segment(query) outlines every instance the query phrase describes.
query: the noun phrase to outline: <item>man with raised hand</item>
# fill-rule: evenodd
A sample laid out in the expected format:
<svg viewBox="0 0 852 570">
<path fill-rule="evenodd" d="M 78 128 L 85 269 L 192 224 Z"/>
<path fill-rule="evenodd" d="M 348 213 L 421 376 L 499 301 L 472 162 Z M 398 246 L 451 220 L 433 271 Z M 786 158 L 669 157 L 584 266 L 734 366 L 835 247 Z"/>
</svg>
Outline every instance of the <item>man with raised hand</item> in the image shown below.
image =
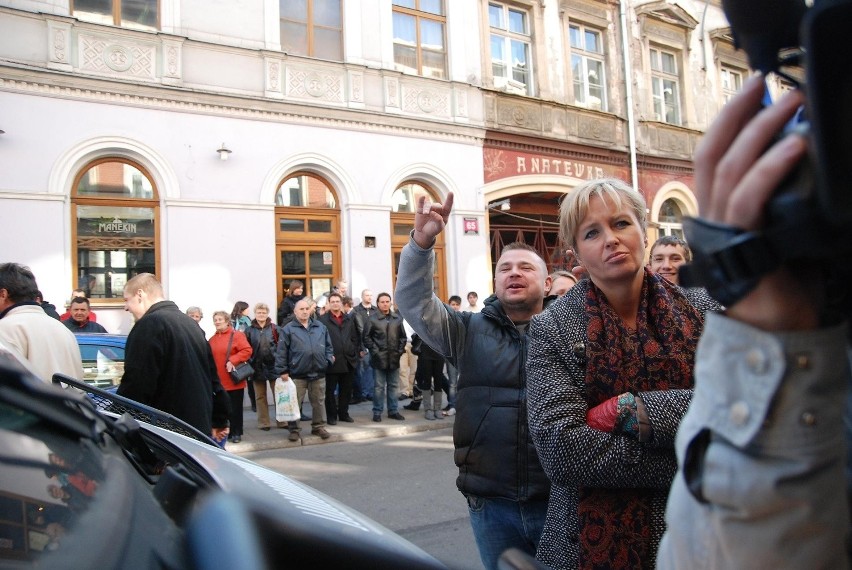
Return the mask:
<svg viewBox="0 0 852 570">
<path fill-rule="evenodd" d="M 513 547 L 534 556 L 541 535 L 546 515 L 550 484 L 540 463 L 527 428 L 525 351 L 527 325 L 532 317 L 542 311 L 545 285 L 549 280 L 546 264 L 530 246 L 516 243 L 505 246 L 496 265 L 495 294 L 486 299 L 480 313 L 458 312 L 443 303 L 432 292 L 435 237 L 445 228 L 453 204 L 453 194 L 448 194 L 445 204 L 430 204 L 421 197 L 418 201 L 413 232 L 402 252 L 397 280 L 396 297 L 400 312 L 425 342 L 458 368 L 460 376 L 457 395 L 454 431 L 455 460 L 459 470 L 456 486 L 467 498 L 473 531 L 483 564 L 487 570 L 496 569 L 501 552 Z"/>
</svg>

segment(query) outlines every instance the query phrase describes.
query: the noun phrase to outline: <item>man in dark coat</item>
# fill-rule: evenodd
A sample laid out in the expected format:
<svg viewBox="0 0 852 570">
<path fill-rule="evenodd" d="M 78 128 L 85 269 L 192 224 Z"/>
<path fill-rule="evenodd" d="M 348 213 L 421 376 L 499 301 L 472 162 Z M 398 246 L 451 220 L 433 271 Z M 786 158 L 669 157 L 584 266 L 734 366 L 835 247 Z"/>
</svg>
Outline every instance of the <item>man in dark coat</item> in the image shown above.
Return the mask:
<svg viewBox="0 0 852 570">
<path fill-rule="evenodd" d="M 348 412 L 352 392 L 355 369 L 358 365 L 361 342 L 356 321 L 354 315 L 343 313 L 342 297 L 339 293 L 333 292 L 329 294 L 325 312 L 319 317 L 319 321 L 325 325 L 328 330 L 334 351 L 335 361 L 327 370 L 326 379 L 326 393 L 325 404 L 328 424 L 335 425 L 338 420 L 350 423 L 354 421 Z M 335 390 L 339 392 L 335 400 Z"/>
<path fill-rule="evenodd" d="M 125 370 L 117 394 L 171 414 L 220 441 L 227 436 L 230 405 L 227 395 L 219 380 L 209 344 L 198 332 L 198 324 L 179 309 L 175 303 L 165 300 L 162 286 L 153 274 L 142 273 L 129 280 L 124 289 L 125 310 L 133 314 L 137 321 L 126 339 Z"/>
<path fill-rule="evenodd" d="M 89 319 L 90 307 L 90 303 L 88 299 L 84 297 L 75 297 L 70 304 L 69 312 L 71 313 L 71 318 L 61 322 L 75 334 L 82 333 L 107 333 L 108 331 L 100 324 Z"/>
<path fill-rule="evenodd" d="M 399 371 L 400 358 L 404 351 L 407 340 L 401 317 L 391 311 L 391 299 L 389 293 L 380 293 L 377 298 L 378 311 L 371 316 L 364 329 L 362 341 L 370 354 L 370 363 L 374 373 L 373 422 L 381 422 L 385 396 L 386 396 L 388 408 L 388 418 L 398 420 L 405 419 L 398 411 Z"/>
</svg>

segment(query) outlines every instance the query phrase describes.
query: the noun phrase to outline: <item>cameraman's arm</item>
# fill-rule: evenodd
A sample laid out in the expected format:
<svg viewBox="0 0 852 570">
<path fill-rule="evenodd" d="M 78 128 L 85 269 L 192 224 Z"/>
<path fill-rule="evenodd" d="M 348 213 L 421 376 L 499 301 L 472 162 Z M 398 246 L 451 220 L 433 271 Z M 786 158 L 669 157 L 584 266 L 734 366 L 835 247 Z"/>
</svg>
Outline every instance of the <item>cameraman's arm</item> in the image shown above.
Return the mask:
<svg viewBox="0 0 852 570">
<path fill-rule="evenodd" d="M 843 422 L 848 374 L 845 328 L 818 329 L 819 306 L 816 293 L 808 290 L 805 276 L 795 274 L 792 268 L 784 268 L 762 279 L 753 292 L 729 307 L 725 316 L 709 314 L 697 354 L 696 388 L 692 404 L 681 425 L 676 445 L 680 468 L 672 486 L 667 513 L 667 530 L 657 558 L 659 568 L 844 568 L 848 566 L 845 544 L 849 523 L 844 475 L 845 449 Z M 772 193 L 805 153 L 805 141 L 796 135 L 772 144 L 772 139 L 802 103 L 801 95 L 793 93 L 761 112 L 762 83 L 753 78 L 711 125 L 695 158 L 696 186 L 702 218 L 751 230 L 762 229 L 764 207 Z"/>
</svg>

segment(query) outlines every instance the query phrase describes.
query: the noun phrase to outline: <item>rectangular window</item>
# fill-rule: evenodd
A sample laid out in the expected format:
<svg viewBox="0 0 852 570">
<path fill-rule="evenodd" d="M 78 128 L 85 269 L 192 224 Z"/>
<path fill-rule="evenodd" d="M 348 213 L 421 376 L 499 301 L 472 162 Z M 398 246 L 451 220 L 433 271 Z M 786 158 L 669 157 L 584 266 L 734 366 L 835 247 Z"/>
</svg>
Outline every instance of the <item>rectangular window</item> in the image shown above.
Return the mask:
<svg viewBox="0 0 852 570">
<path fill-rule="evenodd" d="M 650 52 L 653 107 L 655 116 L 655 120 L 666 123 L 680 125 L 681 121 L 679 90 L 679 79 L 677 61 L 677 57 L 674 53 L 655 48 L 651 48 Z"/>
<path fill-rule="evenodd" d="M 743 79 L 743 72 L 727 67 L 721 67 L 721 86 L 723 103 L 727 103 L 741 88 Z"/>
<path fill-rule="evenodd" d="M 527 95 L 533 95 L 532 82 L 531 37 L 528 11 L 498 3 L 489 3 L 488 7 L 490 31 L 490 53 L 494 86 L 512 93 Z"/>
<path fill-rule="evenodd" d="M 292 54 L 313 57 L 335 61 L 343 61 L 342 20 L 342 0 L 279 0 L 280 40 L 282 51 Z"/>
<path fill-rule="evenodd" d="M 605 70 L 602 36 L 600 31 L 587 28 L 583 25 L 571 24 L 569 28 L 572 73 L 575 104 L 592 109 L 606 111 Z"/>
<path fill-rule="evenodd" d="M 141 30 L 159 30 L 159 0 L 72 0 L 71 13 L 82 20 L 108 25 L 112 25 Z"/>
<path fill-rule="evenodd" d="M 447 79 L 447 56 L 445 44 L 445 36 L 446 18 L 442 0 L 393 0 L 393 11 L 394 61 L 398 70 L 432 78 Z"/>
<path fill-rule="evenodd" d="M 78 205 L 76 209 L 77 271 L 78 282 L 93 277 L 95 282 L 91 287 L 90 298 L 121 299 L 125 283 L 132 277 L 143 272 L 156 273 L 155 250 L 155 218 L 153 208 Z"/>
</svg>

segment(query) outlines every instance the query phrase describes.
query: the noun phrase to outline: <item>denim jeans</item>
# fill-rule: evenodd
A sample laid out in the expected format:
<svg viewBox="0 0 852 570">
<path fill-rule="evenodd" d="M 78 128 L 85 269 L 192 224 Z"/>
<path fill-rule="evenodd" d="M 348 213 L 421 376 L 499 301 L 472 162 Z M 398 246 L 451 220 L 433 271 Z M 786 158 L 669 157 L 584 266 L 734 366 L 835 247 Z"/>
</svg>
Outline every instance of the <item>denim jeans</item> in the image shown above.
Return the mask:
<svg viewBox="0 0 852 570">
<path fill-rule="evenodd" d="M 373 412 L 379 414 L 383 411 L 385 397 L 387 401 L 388 416 L 398 413 L 399 376 L 399 369 L 387 370 L 377 369 L 373 369 L 375 380 L 374 384 L 373 405 Z"/>
<path fill-rule="evenodd" d="M 356 376 L 353 388 L 353 393 L 370 400 L 373 398 L 374 384 L 374 372 L 370 365 L 370 357 L 368 352 L 360 361 L 356 369 Z"/>
<path fill-rule="evenodd" d="M 458 369 L 448 363 L 447 364 L 448 387 L 446 391 L 447 395 L 448 405 L 454 408 L 456 405 L 457 388 L 458 384 L 459 374 Z"/>
<path fill-rule="evenodd" d="M 496 570 L 498 559 L 501 553 L 510 548 L 515 547 L 534 557 L 542 533 L 546 517 L 547 500 L 529 501 L 514 501 L 506 499 L 491 499 L 467 495 L 471 524 L 482 562 L 486 570 Z"/>
</svg>

